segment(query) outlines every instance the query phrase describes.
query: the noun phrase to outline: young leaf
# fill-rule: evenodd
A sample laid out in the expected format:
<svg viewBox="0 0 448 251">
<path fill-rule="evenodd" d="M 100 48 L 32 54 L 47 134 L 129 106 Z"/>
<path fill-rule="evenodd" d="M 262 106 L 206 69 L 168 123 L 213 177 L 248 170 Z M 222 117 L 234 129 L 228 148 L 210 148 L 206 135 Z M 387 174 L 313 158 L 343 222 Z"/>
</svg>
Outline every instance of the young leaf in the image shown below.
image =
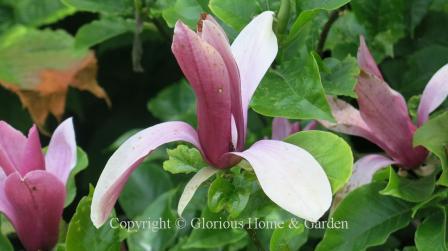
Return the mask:
<svg viewBox="0 0 448 251">
<path fill-rule="evenodd" d="M 185 145 L 179 145 L 174 149 L 167 149 L 167 154 L 168 152 L 169 159 L 163 162 L 163 168 L 167 171 L 174 174 L 183 173 L 187 174 L 192 172 L 196 172 L 200 169 L 208 165 L 203 159 L 201 153 L 195 148 L 191 148 Z"/>
<path fill-rule="evenodd" d="M 264 79 L 256 91 L 252 101 L 251 107 L 257 112 L 264 115 L 274 117 L 282 117 L 292 119 L 321 119 L 334 121 L 328 104 L 325 95 L 322 85 L 318 66 L 313 55 L 308 55 L 303 61 L 297 60 L 285 62 L 280 66 L 278 70 L 268 72 Z"/>
<path fill-rule="evenodd" d="M 120 241 L 119 230 L 116 228 L 112 228 L 108 223 L 98 229 L 92 224 L 90 217 L 90 210 L 93 194 L 93 188 L 91 188 L 88 196 L 83 197 L 77 207 L 76 211 L 69 224 L 68 229 L 66 243 L 66 250 L 69 251 L 92 250 L 99 251 L 120 251 Z"/>
<path fill-rule="evenodd" d="M 328 132 L 313 130 L 309 131 L 303 131 L 292 135 L 285 139 L 286 142 L 294 144 L 310 152 L 322 166 L 328 177 L 331 185 L 333 194 L 334 194 L 346 184 L 351 176 L 353 163 L 353 155 L 350 146 L 341 138 L 335 134 Z"/>
<path fill-rule="evenodd" d="M 318 60 L 322 63 L 319 63 L 321 77 L 323 86 L 327 94 L 332 95 L 343 95 L 352 97 L 356 99 L 356 95 L 354 89 L 360 70 L 356 58 L 348 56 L 343 60 L 339 60 L 335 58 L 326 58 L 322 61 Z"/>
<path fill-rule="evenodd" d="M 408 178 L 399 176 L 391 167 L 389 177 L 389 181 L 387 185 L 384 189 L 380 191 L 381 194 L 386 195 L 392 196 L 411 202 L 421 202 L 428 199 L 434 191 L 435 187 L 435 175 L 432 175 L 413 180 Z"/>
<path fill-rule="evenodd" d="M 379 245 L 385 242 L 391 233 L 408 225 L 411 219 L 411 212 L 412 204 L 393 197 L 380 195 L 378 192 L 384 188 L 384 183 L 371 183 L 355 190 L 349 194 L 339 205 L 331 216 L 334 221 L 346 221 L 349 229 L 327 229 L 323 239 L 316 248 L 316 251 L 356 251 L 363 250 L 373 246 Z"/>
</svg>

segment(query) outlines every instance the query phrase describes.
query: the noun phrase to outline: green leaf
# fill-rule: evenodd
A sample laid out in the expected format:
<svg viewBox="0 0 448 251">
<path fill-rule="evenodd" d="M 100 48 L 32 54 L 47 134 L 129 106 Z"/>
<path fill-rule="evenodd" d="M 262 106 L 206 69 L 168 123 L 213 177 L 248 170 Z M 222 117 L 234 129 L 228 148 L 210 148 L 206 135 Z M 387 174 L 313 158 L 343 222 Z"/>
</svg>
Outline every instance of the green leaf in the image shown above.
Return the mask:
<svg viewBox="0 0 448 251">
<path fill-rule="evenodd" d="M 320 13 L 320 9 L 313 10 L 315 9 L 311 10 L 306 10 L 301 12 L 291 26 L 288 36 L 287 41 L 291 41 L 296 38 L 299 34 L 300 31 L 304 26 L 306 24 L 313 19 L 316 15 Z"/>
<path fill-rule="evenodd" d="M 93 188 L 91 188 L 88 196 L 83 197 L 77 207 L 76 211 L 69 224 L 68 229 L 66 243 L 66 251 L 82 251 L 86 250 L 105 251 L 120 251 L 120 241 L 119 230 L 110 226 L 107 221 L 101 228 L 97 229 L 92 223 L 90 217 L 90 211 L 93 194 Z"/>
<path fill-rule="evenodd" d="M 179 145 L 174 149 L 167 149 L 167 153 L 169 157 L 169 159 L 163 162 L 163 166 L 164 170 L 174 174 L 183 173 L 189 173 L 196 172 L 200 169 L 208 165 L 202 158 L 201 153 L 195 148 L 189 147 L 185 145 Z"/>
<path fill-rule="evenodd" d="M 323 168 L 328 177 L 334 194 L 346 184 L 351 176 L 353 163 L 353 155 L 350 146 L 340 137 L 333 133 L 315 130 L 305 131 L 299 132 L 290 136 L 285 139 L 286 142 L 296 145 L 304 149 L 313 155 Z"/>
<path fill-rule="evenodd" d="M 303 10 L 316 9 L 332 10 L 337 9 L 350 2 L 352 0 L 301 0 L 300 2 L 299 0 L 299 5 Z"/>
<path fill-rule="evenodd" d="M 387 185 L 380 193 L 384 195 L 387 195 L 395 197 L 411 202 L 421 202 L 430 198 L 435 189 L 435 175 L 428 176 L 417 179 L 411 179 L 404 177 L 399 176 L 391 167 L 389 175 L 389 181 Z"/>
<path fill-rule="evenodd" d="M 291 251 L 298 250 L 307 241 L 308 237 L 308 232 L 303 223 L 295 227 L 289 227 L 290 221 L 286 221 L 283 228 L 277 228 L 273 231 L 272 236 L 270 240 L 270 251 Z"/>
<path fill-rule="evenodd" d="M 407 22 L 408 30 L 409 28 L 412 38 L 414 35 L 414 31 L 417 26 L 422 20 L 427 13 L 431 4 L 434 0 L 408 0 L 406 1 L 407 13 L 406 18 Z"/>
<path fill-rule="evenodd" d="M 319 63 L 322 82 L 324 88 L 327 94 L 336 96 L 341 95 L 348 96 L 356 98 L 356 93 L 355 95 L 354 89 L 360 70 L 356 58 L 348 55 L 345 59 L 341 61 L 335 58 L 326 58 Z"/>
<path fill-rule="evenodd" d="M 127 240 L 129 250 L 134 251 L 157 250 L 166 250 L 176 237 L 177 230 L 174 224 L 176 218 L 172 210 L 172 200 L 176 190 L 172 190 L 162 194 L 147 207 L 142 214 L 135 219 L 137 221 L 151 221 L 151 227 L 144 229 L 135 229 L 133 233 L 131 233 Z M 167 222 L 171 222 L 169 226 Z"/>
<path fill-rule="evenodd" d="M 164 19 L 169 27 L 174 27 L 175 23 L 180 20 L 187 24 L 191 28 L 195 28 L 201 13 L 206 12 L 206 11 L 201 5 L 199 0 L 169 0 L 165 3 L 161 4 L 160 8 L 162 9 L 162 15 Z"/>
<path fill-rule="evenodd" d="M 282 117 L 292 119 L 321 119 L 334 121 L 328 104 L 325 95 L 320 78 L 319 69 L 315 59 L 313 55 L 309 55 L 302 61 L 297 60 L 285 62 L 280 66 L 278 70 L 268 72 L 264 79 L 256 91 L 251 104 L 252 108 L 257 112 L 263 115 L 274 117 Z"/>
<path fill-rule="evenodd" d="M 0 250 L 5 251 L 13 251 L 14 249 L 11 243 L 7 237 L 4 230 L 2 229 L 1 228 L 0 235 Z M 9 226 L 9 222 L 4 216 L 0 217 L 0 225 L 8 224 Z"/>
<path fill-rule="evenodd" d="M 22 24 L 29 26 L 35 26 L 35 27 L 55 22 L 65 17 L 74 13 L 75 9 L 71 7 L 64 5 L 60 1 L 48 0 L 32 1 L 34 0 L 22 0 L 18 1 L 9 1 L 14 12 L 14 22 Z"/>
<path fill-rule="evenodd" d="M 355 251 L 364 250 L 370 247 L 383 244 L 391 233 L 408 225 L 411 219 L 411 212 L 412 204 L 393 197 L 380 195 L 378 192 L 384 188 L 384 183 L 371 183 L 353 191 L 343 200 L 330 217 L 335 221 L 347 221 L 348 228 L 343 230 L 339 229 L 327 229 L 323 239 L 317 246 L 316 251 Z"/>
<path fill-rule="evenodd" d="M 221 212 L 224 208 L 229 214 L 229 218 L 234 218 L 240 215 L 247 205 L 249 200 L 251 189 L 250 190 L 252 183 L 250 178 L 241 174 L 235 174 L 232 181 L 226 179 L 226 178 L 218 176 L 212 183 L 209 188 L 208 193 L 208 206 L 211 212 L 216 213 Z"/>
<path fill-rule="evenodd" d="M 77 0 L 60 0 L 68 5 L 73 7 L 80 11 L 97 12 L 108 14 L 115 14 L 113 15 L 122 14 L 131 14 L 134 6 L 133 6 L 133 0 Z"/>
<path fill-rule="evenodd" d="M 75 38 L 75 46 L 81 48 L 88 48 L 101 43 L 109 39 L 127 32 L 133 32 L 135 28 L 135 21 L 127 20 L 117 17 L 108 17 L 93 21 L 90 23 L 83 25 L 77 32 Z"/>
<path fill-rule="evenodd" d="M 196 123 L 196 100 L 195 95 L 192 89 L 184 79 L 177 83 L 172 85 L 166 88 L 159 92 L 157 96 L 148 102 L 148 108 L 154 116 L 158 118 L 163 121 L 168 121 L 179 120 L 184 121 L 193 125 L 197 124 Z"/>
<path fill-rule="evenodd" d="M 68 178 L 66 187 L 67 191 L 66 199 L 65 200 L 64 207 L 66 207 L 72 203 L 76 195 L 77 187 L 76 189 L 75 177 L 78 173 L 85 169 L 86 169 L 89 164 L 87 155 L 82 149 L 78 147 L 77 150 L 77 160 L 76 165 L 72 170 Z"/>
<path fill-rule="evenodd" d="M 128 217 L 132 219 L 144 212 L 145 209 L 161 194 L 173 187 L 172 181 L 166 172 L 157 164 L 147 160 L 140 165 L 130 176 L 119 198 L 120 205 Z"/>
<path fill-rule="evenodd" d="M 385 56 L 394 56 L 393 45 L 405 36 L 406 27 L 405 24 L 405 13 L 406 7 L 405 0 L 380 0 L 376 1 L 364 0 L 352 0 L 351 3 L 352 9 L 360 23 L 366 28 L 367 34 L 367 41 L 371 43 L 369 45 L 378 64 L 383 60 Z"/>
<path fill-rule="evenodd" d="M 221 214 L 216 214 L 209 211 L 207 206 L 202 213 L 201 217 L 192 222 L 195 226 L 191 234 L 186 242 L 183 247 L 184 249 L 193 248 L 200 248 L 207 249 L 220 248 L 226 245 L 232 244 L 236 243 L 246 237 L 247 235 L 246 231 L 243 228 L 243 226 L 232 228 L 227 229 L 223 228 L 206 228 L 202 220 L 210 222 L 216 222 L 213 224 L 222 224 L 226 217 Z"/>
<path fill-rule="evenodd" d="M 448 251 L 446 234 L 447 221 L 446 210 L 441 207 L 437 207 L 439 208 L 434 208 L 432 213 L 418 226 L 415 235 L 415 242 L 416 246 L 419 251 Z"/>
<path fill-rule="evenodd" d="M 242 29 L 256 14 L 259 10 L 257 0 L 243 0 L 245 1 L 237 0 L 210 0 L 209 5 L 210 10 L 219 18 L 225 23 L 231 27 L 238 31 Z"/>
<path fill-rule="evenodd" d="M 431 119 L 424 124 L 419 128 L 417 130 L 414 135 L 413 142 L 414 146 L 422 145 L 423 146 L 436 155 L 441 160 L 444 171 L 448 170 L 448 122 L 448 112 L 444 112 L 438 116 Z"/>
</svg>

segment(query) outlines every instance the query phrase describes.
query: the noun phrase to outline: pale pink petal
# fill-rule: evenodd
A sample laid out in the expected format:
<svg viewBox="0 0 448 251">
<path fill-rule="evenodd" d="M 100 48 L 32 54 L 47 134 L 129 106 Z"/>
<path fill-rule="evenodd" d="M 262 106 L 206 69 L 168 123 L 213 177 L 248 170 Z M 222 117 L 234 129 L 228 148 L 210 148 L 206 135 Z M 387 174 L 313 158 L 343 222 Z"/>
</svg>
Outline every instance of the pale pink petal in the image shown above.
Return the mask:
<svg viewBox="0 0 448 251">
<path fill-rule="evenodd" d="M 63 183 L 53 175 L 42 170 L 29 171 L 23 179 L 17 172 L 8 176 L 4 184 L 4 191 L 12 211 L 16 215 L 10 219 L 17 233 L 20 240 L 27 250 L 51 250 L 58 240 L 59 224 L 63 211 L 66 191 Z"/>
<path fill-rule="evenodd" d="M 26 137 L 19 131 L 15 129 L 5 122 L 0 120 L 0 166 L 7 175 L 14 172 L 19 169 L 23 154 L 27 141 Z"/>
<path fill-rule="evenodd" d="M 233 154 L 240 156 L 248 161 L 254 170 L 262 189 L 271 200 L 287 211 L 303 219 L 315 222 L 328 210 L 331 204 L 332 194 L 329 181 L 323 169 L 314 157 L 306 151 L 294 145 L 280 141 L 272 140 L 262 140 L 257 142 L 247 150 L 243 152 Z"/>
<path fill-rule="evenodd" d="M 371 74 L 362 71 L 358 78 L 358 82 L 355 88 L 358 98 L 358 102 L 361 116 L 370 129 L 372 133 L 380 142 L 373 142 L 378 144 L 390 157 L 406 168 L 412 168 L 422 163 L 426 157 L 427 153 L 422 147 L 414 148 L 412 144 L 413 135 L 416 129 L 409 116 L 407 106 L 403 96 L 391 88 L 381 79 Z"/>
<path fill-rule="evenodd" d="M 28 134 L 27 142 L 25 146 L 20 166 L 19 166 L 18 170 L 21 175 L 24 176 L 29 172 L 35 170 L 45 170 L 45 165 L 44 156 L 42 152 L 40 139 L 39 137 L 39 133 L 35 124 L 30 130 Z"/>
<path fill-rule="evenodd" d="M 247 114 L 250 101 L 257 87 L 277 55 L 278 49 L 277 39 L 272 29 L 274 13 L 270 11 L 265 11 L 253 19 L 241 32 L 233 42 L 231 48 L 240 72 L 241 83 L 242 105 L 245 122 L 247 125 Z"/>
<path fill-rule="evenodd" d="M 145 157 L 158 147 L 163 144 L 176 141 L 185 141 L 191 143 L 202 151 L 200 145 L 197 133 L 191 126 L 183 122 L 174 121 L 162 123 L 148 128 L 139 132 L 124 142 L 112 156 L 108 161 L 97 183 L 93 197 L 91 209 L 91 220 L 96 227 L 100 227 L 106 220 L 112 210 L 119 195 L 133 170 L 138 167 Z"/>
<path fill-rule="evenodd" d="M 201 33 L 201 38 L 212 46 L 218 51 L 225 63 L 229 75 L 231 95 L 231 110 L 238 133 L 238 137 L 236 150 L 239 151 L 244 148 L 245 134 L 245 127 L 243 115 L 241 95 L 241 87 L 239 71 L 232 53 L 228 39 L 222 28 L 217 23 L 210 15 L 206 15 L 210 20 L 204 20 L 200 21 Z"/>
<path fill-rule="evenodd" d="M 67 180 L 72 169 L 76 166 L 77 158 L 77 148 L 72 118 L 69 118 L 59 125 L 54 132 L 49 144 L 47 152 L 45 158 L 46 170 L 54 175 L 64 184 L 65 184 Z"/>
<path fill-rule="evenodd" d="M 381 72 L 378 67 L 366 44 L 364 37 L 361 34 L 360 39 L 360 45 L 358 49 L 357 58 L 358 58 L 358 62 L 362 70 L 369 73 L 374 75 L 381 79 L 383 79 Z"/>
<path fill-rule="evenodd" d="M 436 72 L 426 86 L 421 97 L 420 103 L 418 109 L 418 126 L 420 126 L 428 120 L 429 114 L 439 107 L 444 101 L 448 95 L 448 64 L 444 66 Z"/>
<path fill-rule="evenodd" d="M 390 165 L 395 164 L 395 162 L 387 157 L 379 154 L 371 154 L 363 157 L 355 162 L 352 175 L 349 181 L 342 192 L 346 194 L 360 186 L 370 183 L 372 179 L 374 174 L 380 169 L 386 167 Z"/>
<path fill-rule="evenodd" d="M 209 162 L 218 167 L 226 167 L 227 163 L 221 160 L 221 156 L 225 153 L 232 150 L 231 121 L 231 87 L 229 75 L 225 62 L 217 50 L 212 46 L 201 38 L 184 24 L 178 20 L 175 27 L 172 46 L 172 50 L 179 65 L 195 93 L 197 100 L 198 132 L 199 138 L 204 150 L 205 156 Z"/>
<path fill-rule="evenodd" d="M 12 223 L 15 223 L 17 219 L 16 215 L 6 195 L 5 190 L 5 182 L 7 178 L 6 174 L 0 168 L 0 212 L 4 214 Z"/>
<path fill-rule="evenodd" d="M 272 122 L 272 134 L 271 138 L 275 140 L 281 140 L 294 133 L 299 131 L 300 127 L 298 122 L 293 123 L 289 122 L 289 120 L 285 118 L 274 118 Z"/>
<path fill-rule="evenodd" d="M 182 194 L 179 200 L 178 205 L 177 211 L 179 216 L 181 217 L 184 210 L 190 201 L 193 197 L 200 185 L 206 181 L 216 173 L 220 170 L 212 167 L 206 167 L 199 170 L 186 185 Z"/>
</svg>

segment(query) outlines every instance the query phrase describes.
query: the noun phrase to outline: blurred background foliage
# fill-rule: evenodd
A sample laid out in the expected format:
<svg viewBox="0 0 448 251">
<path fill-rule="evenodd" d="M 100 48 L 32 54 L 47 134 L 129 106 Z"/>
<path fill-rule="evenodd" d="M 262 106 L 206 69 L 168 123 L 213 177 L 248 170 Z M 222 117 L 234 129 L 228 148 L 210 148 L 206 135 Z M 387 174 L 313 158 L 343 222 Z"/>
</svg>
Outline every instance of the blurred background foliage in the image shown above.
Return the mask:
<svg viewBox="0 0 448 251">
<path fill-rule="evenodd" d="M 89 193 L 89 184 L 95 184 L 109 156 L 128 137 L 138 130 L 162 121 L 181 120 L 195 124 L 195 99 L 170 50 L 173 27 L 178 18 L 194 29 L 200 13 L 207 12 L 217 17 L 232 40 L 255 15 L 265 10 L 276 12 L 275 31 L 279 40 L 280 51 L 272 70 L 267 74 L 253 100 L 250 116 L 248 145 L 256 139 L 270 136 L 271 119 L 259 114 L 305 120 L 318 119 L 332 119 L 324 94 L 345 96 L 346 100 L 353 100 L 356 96 L 353 90 L 359 70 L 355 59 L 360 35 L 364 35 L 388 83 L 410 100 L 411 113 L 416 109 L 415 104 L 425 85 L 434 72 L 448 62 L 448 0 L 177 0 L 0 0 L 0 84 L 0 119 L 25 132 L 34 121 L 40 125 L 41 130 L 51 132 L 61 117 L 74 116 L 78 144 L 89 156 L 89 166 L 77 176 L 77 197 L 64 214 L 67 223 L 72 217 L 83 218 L 79 213 L 73 215 L 81 197 Z M 197 231 L 189 235 L 190 229 L 132 233 L 110 233 L 104 229 L 103 237 L 109 234 L 116 237 L 112 242 L 100 238 L 88 241 L 89 230 L 83 233 L 68 232 L 80 238 L 67 238 L 67 245 L 80 241 L 82 245 L 94 245 L 94 250 L 117 250 L 121 244 L 116 240 L 127 238 L 128 250 L 179 250 L 183 247 L 190 250 L 200 247 L 210 250 L 268 249 L 275 250 L 312 250 L 324 233 L 300 228 L 294 232 L 268 231 L 228 231 L 213 233 Z M 132 219 L 161 217 L 175 219 L 173 210 L 182 187 L 191 175 L 189 170 L 197 165 L 197 153 L 187 147 L 170 151 L 170 161 L 180 160 L 185 169 L 177 170 L 177 164 L 162 162 L 169 158 L 165 149 L 159 150 L 133 174 L 120 199 L 116 214 Z M 210 218 L 219 218 L 228 207 L 228 213 L 243 216 L 254 215 L 284 219 L 285 212 L 273 206 L 259 189 L 254 188 L 254 181 L 238 168 L 233 179 L 217 178 L 212 184 L 217 187 L 228 187 L 229 194 L 217 204 L 205 201 L 207 190 L 202 189 L 188 208 L 186 218 L 195 216 L 198 211 Z M 273 92 L 279 98 L 291 95 L 284 86 L 292 86 L 302 94 L 290 100 L 290 104 L 278 106 L 270 99 Z M 345 137 L 355 148 L 356 154 L 378 150 L 375 146 L 361 139 Z M 236 198 L 250 199 L 247 194 L 259 194 L 250 198 L 256 201 L 244 202 L 243 208 L 225 206 Z M 380 250 L 390 250 L 408 245 L 393 237 Z M 301 107 L 295 104 L 311 99 L 315 101 L 309 106 Z M 85 197 L 78 207 L 88 207 L 89 200 Z M 43 136 L 44 146 L 49 139 Z"/>
</svg>

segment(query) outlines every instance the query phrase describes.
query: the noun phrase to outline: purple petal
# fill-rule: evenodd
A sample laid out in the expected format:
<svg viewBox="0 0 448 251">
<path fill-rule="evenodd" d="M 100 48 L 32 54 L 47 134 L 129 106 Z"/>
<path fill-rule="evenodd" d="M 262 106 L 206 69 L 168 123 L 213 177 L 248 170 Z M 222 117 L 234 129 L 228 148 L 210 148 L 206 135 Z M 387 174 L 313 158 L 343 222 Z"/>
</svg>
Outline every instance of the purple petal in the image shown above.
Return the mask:
<svg viewBox="0 0 448 251">
<path fill-rule="evenodd" d="M 435 73 L 424 89 L 418 109 L 418 126 L 420 126 L 428 120 L 429 114 L 439 107 L 448 96 L 448 63 Z"/>
<path fill-rule="evenodd" d="M 6 198 L 9 202 L 11 209 L 15 215 L 10 219 L 21 241 L 27 250 L 50 250 L 56 243 L 58 239 L 59 225 L 64 206 L 65 194 L 66 194 L 64 184 L 50 173 L 40 170 L 29 172 L 23 179 L 18 173 L 14 173 L 8 176 L 4 184 Z"/>
<path fill-rule="evenodd" d="M 253 19 L 241 32 L 233 42 L 231 48 L 240 72 L 241 83 L 242 105 L 245 123 L 247 125 L 247 114 L 250 101 L 257 87 L 277 55 L 278 50 L 277 39 L 272 29 L 274 13 L 270 11 L 265 11 Z"/>
<path fill-rule="evenodd" d="M 210 15 L 206 15 L 207 19 L 200 21 L 202 33 L 201 34 L 202 39 L 215 48 L 219 53 L 223 59 L 229 73 L 231 102 L 231 111 L 236 124 L 237 134 L 237 151 L 242 150 L 244 146 L 245 136 L 245 127 L 243 115 L 241 95 L 241 87 L 239 71 L 234 58 L 226 35 L 222 29 Z"/>
<path fill-rule="evenodd" d="M 360 35 L 360 45 L 358 49 L 358 53 L 357 58 L 358 56 L 358 62 L 362 70 L 371 74 L 372 74 L 381 79 L 383 79 L 382 75 L 376 63 L 367 46 L 365 41 L 364 36 Z"/>
<path fill-rule="evenodd" d="M 380 169 L 386 167 L 395 163 L 396 162 L 382 155 L 376 154 L 371 154 L 363 157 L 355 162 L 352 175 L 348 183 L 344 189 L 342 193 L 347 195 L 351 191 L 363 185 L 370 183 L 372 179 L 374 174 Z"/>
<path fill-rule="evenodd" d="M 336 120 L 336 123 L 325 121 L 319 121 L 323 126 L 330 130 L 346 134 L 362 137 L 369 140 L 373 142 L 382 144 L 373 134 L 370 129 L 362 118 L 358 110 L 349 104 L 342 100 L 338 99 L 334 97 L 328 97 L 327 100 L 331 107 L 333 116 Z"/>
<path fill-rule="evenodd" d="M 42 152 L 42 149 L 38 131 L 35 125 L 30 129 L 28 136 L 27 142 L 24 148 L 24 150 L 21 163 L 18 169 L 19 173 L 24 176 L 29 172 L 35 170 L 45 170 L 45 165 L 44 156 Z"/>
<path fill-rule="evenodd" d="M 26 137 L 19 131 L 15 129 L 5 122 L 0 120 L 0 167 L 2 168 L 6 175 L 8 175 L 18 170 L 22 160 L 22 157 L 27 141 Z"/>
<path fill-rule="evenodd" d="M 274 118 L 272 122 L 272 136 L 271 138 L 275 140 L 281 140 L 285 138 L 293 133 L 297 132 L 300 130 L 300 126 L 298 122 L 292 123 L 290 123 L 288 119 L 284 118 Z"/>
<path fill-rule="evenodd" d="M 318 124 L 319 123 L 315 120 L 314 120 L 310 122 L 303 128 L 304 131 L 309 130 L 315 130 L 317 128 Z"/>
<path fill-rule="evenodd" d="M 369 73 L 361 72 L 355 90 L 357 93 L 361 116 L 379 142 L 375 142 L 391 157 L 406 168 L 414 167 L 422 163 L 426 157 L 427 153 L 422 147 L 413 148 L 412 143 L 413 135 L 416 129 L 409 116 L 405 100 L 400 94 L 389 87 L 384 81 Z"/>
<path fill-rule="evenodd" d="M 200 145 L 197 133 L 191 126 L 183 122 L 166 122 L 153 126 L 141 131 L 124 142 L 112 156 L 108 161 L 97 183 L 93 198 L 91 210 L 91 220 L 96 227 L 100 227 L 106 220 L 112 210 L 119 195 L 133 170 L 138 167 L 145 157 L 158 147 L 163 144 L 176 141 L 185 141 L 192 144 L 202 151 Z"/>
<path fill-rule="evenodd" d="M 75 167 L 77 160 L 77 147 L 76 143 L 74 130 L 73 126 L 73 122 L 71 118 L 69 118 L 59 125 L 53 134 L 49 144 L 47 153 L 45 157 L 46 170 L 54 175 L 65 185 L 71 171 Z"/>
<path fill-rule="evenodd" d="M 223 167 L 228 164 L 220 159 L 223 154 L 232 150 L 233 146 L 231 137 L 231 87 L 228 70 L 223 59 L 217 50 L 212 46 L 203 40 L 186 26 L 182 22 L 178 21 L 175 26 L 172 50 L 184 74 L 196 93 L 197 101 L 198 129 L 199 138 L 207 160 L 215 166 Z"/>
<path fill-rule="evenodd" d="M 315 222 L 327 211 L 331 204 L 332 194 L 329 181 L 323 169 L 310 153 L 294 145 L 280 141 L 272 140 L 262 140 L 255 143 L 252 147 L 245 151 L 240 153 L 232 153 L 246 159 L 251 165 L 254 170 L 262 189 L 271 200 L 287 211 L 297 216 L 307 220 Z"/>
</svg>

